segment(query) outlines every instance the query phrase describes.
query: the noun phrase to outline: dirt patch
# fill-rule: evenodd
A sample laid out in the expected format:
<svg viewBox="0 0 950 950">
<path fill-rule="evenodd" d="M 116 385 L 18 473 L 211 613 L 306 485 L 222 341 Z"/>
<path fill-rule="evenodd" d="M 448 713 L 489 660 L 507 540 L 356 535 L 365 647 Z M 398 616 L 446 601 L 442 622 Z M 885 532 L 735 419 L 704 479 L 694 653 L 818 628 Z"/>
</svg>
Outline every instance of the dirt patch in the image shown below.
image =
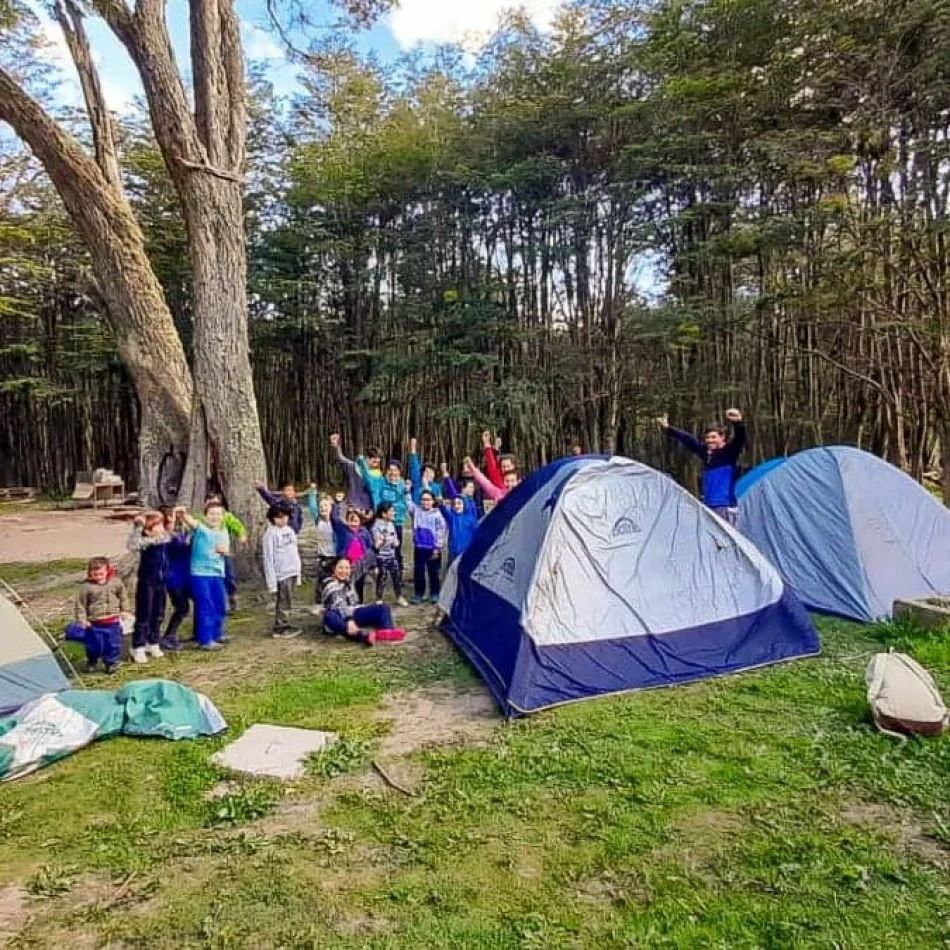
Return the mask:
<svg viewBox="0 0 950 950">
<path fill-rule="evenodd" d="M 841 813 L 842 820 L 852 824 L 861 825 L 883 832 L 895 840 L 902 852 L 908 853 L 944 870 L 950 870 L 950 849 L 933 838 L 922 824 L 914 819 L 902 815 L 893 809 L 877 803 L 855 802 L 846 806 Z"/>
<path fill-rule="evenodd" d="M 420 748 L 484 743 L 503 720 L 489 694 L 485 690 L 456 691 L 446 687 L 437 687 L 388 696 L 378 713 L 378 718 L 392 722 L 392 729 L 381 743 L 379 754 L 384 760 L 390 757 L 406 755 Z"/>
<path fill-rule="evenodd" d="M 0 937 L 7 937 L 17 934 L 26 924 L 30 916 L 26 901 L 27 897 L 26 892 L 17 886 L 12 885 L 0 888 Z"/>
<path fill-rule="evenodd" d="M 100 510 L 50 511 L 32 510 L 28 512 L 0 517 L 0 562 L 25 562 L 40 563 L 48 561 L 77 558 L 87 558 L 99 555 L 113 557 L 123 553 L 130 526 L 126 522 L 112 520 Z"/>
</svg>

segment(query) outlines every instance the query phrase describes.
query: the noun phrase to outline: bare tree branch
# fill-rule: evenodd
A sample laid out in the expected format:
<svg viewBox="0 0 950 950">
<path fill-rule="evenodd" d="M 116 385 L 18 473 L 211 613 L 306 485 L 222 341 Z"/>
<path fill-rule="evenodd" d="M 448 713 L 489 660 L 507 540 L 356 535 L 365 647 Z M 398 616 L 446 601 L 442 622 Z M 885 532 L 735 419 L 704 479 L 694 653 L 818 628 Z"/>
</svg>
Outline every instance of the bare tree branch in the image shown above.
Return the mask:
<svg viewBox="0 0 950 950">
<path fill-rule="evenodd" d="M 92 7 L 106 22 L 129 53 L 143 84 L 157 141 L 173 179 L 182 167 L 176 163 L 179 157 L 202 164 L 207 163 L 207 155 L 198 137 L 182 78 L 175 60 L 165 18 L 163 0 L 139 0 L 133 16 L 122 0 L 89 0 Z"/>
<path fill-rule="evenodd" d="M 88 38 L 83 22 L 83 13 L 73 0 L 55 0 L 53 12 L 62 30 L 79 77 L 93 136 L 96 160 L 105 178 L 118 194 L 122 195 L 122 187 L 114 121 L 106 103 L 98 72 L 94 63 Z"/>
</svg>

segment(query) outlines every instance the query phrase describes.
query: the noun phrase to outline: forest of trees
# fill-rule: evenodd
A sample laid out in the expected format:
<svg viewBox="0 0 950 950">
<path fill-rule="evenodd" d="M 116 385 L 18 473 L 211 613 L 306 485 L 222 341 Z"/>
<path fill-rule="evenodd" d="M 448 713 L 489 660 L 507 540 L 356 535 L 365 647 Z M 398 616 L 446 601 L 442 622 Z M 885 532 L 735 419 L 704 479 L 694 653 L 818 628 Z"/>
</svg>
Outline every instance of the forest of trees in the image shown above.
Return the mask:
<svg viewBox="0 0 950 950">
<path fill-rule="evenodd" d="M 286 102 L 277 99 L 262 70 L 249 73 L 246 211 L 250 345 L 261 430 L 271 476 L 323 481 L 334 477 L 327 436 L 339 430 L 348 449 L 375 443 L 397 455 L 412 434 L 430 459 L 456 461 L 477 447 L 480 430 L 491 427 L 530 466 L 566 453 L 571 442 L 671 467 L 653 421 L 662 412 L 686 426 L 716 418 L 731 404 L 745 409 L 754 438 L 746 462 L 816 444 L 847 441 L 879 453 L 917 476 L 940 470 L 950 488 L 950 9 L 943 0 L 661 0 L 637 3 L 581 0 L 566 8 L 549 34 L 513 14 L 474 63 L 457 49 L 384 67 L 357 56 L 345 37 L 327 37 L 306 56 L 302 90 Z M 0 483 L 65 491 L 77 471 L 105 464 L 135 479 L 140 409 L 90 274 L 89 260 L 53 187 L 15 139 L 0 138 Z M 193 361 L 193 274 L 182 207 L 143 109 L 118 118 L 122 181 L 189 359 Z"/>
</svg>

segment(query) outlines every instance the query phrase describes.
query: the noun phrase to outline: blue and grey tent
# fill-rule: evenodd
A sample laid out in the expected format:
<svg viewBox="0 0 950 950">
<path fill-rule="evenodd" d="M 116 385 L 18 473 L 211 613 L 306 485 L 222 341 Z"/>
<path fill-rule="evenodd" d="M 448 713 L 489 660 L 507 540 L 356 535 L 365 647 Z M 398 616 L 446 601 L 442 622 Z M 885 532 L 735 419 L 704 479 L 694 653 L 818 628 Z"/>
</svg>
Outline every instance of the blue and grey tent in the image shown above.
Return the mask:
<svg viewBox="0 0 950 950">
<path fill-rule="evenodd" d="M 9 599 L 0 592 L 0 712 L 8 712 L 41 695 L 67 689 L 68 682 L 56 659 L 43 639 L 36 633 L 23 615 Z"/>
<path fill-rule="evenodd" d="M 813 448 L 796 454 L 755 482 L 740 498 L 737 526 L 777 569 L 809 609 L 863 621 L 890 617 L 895 599 L 950 593 L 950 512 L 911 477 L 878 457 L 852 447 Z"/>
<path fill-rule="evenodd" d="M 760 463 L 740 477 L 736 482 L 734 490 L 737 499 L 741 499 L 752 487 L 755 483 L 788 460 L 784 455 Z"/>
<path fill-rule="evenodd" d="M 818 653 L 819 639 L 809 616 L 775 571 L 746 539 L 666 476 L 634 460 L 584 457 L 559 460 L 535 473 L 496 506 L 479 527 L 469 548 L 451 567 L 440 604 L 445 616 L 443 629 L 482 674 L 506 716 L 517 716 L 562 703 L 610 693 L 682 683 Z"/>
</svg>

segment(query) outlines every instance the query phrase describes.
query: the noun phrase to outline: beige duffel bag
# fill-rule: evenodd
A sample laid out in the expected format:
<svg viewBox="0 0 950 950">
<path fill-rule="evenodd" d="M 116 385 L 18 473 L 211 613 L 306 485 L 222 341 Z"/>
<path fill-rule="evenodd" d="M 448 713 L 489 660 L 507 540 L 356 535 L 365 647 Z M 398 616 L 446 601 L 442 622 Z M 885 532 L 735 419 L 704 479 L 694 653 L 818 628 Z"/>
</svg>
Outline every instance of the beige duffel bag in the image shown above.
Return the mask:
<svg viewBox="0 0 950 950">
<path fill-rule="evenodd" d="M 927 736 L 934 736 L 942 733 L 950 720 L 947 708 L 930 673 L 908 655 L 891 652 L 875 654 L 866 670 L 867 696 L 875 724 L 880 731 L 903 738 L 909 734 Z"/>
</svg>

